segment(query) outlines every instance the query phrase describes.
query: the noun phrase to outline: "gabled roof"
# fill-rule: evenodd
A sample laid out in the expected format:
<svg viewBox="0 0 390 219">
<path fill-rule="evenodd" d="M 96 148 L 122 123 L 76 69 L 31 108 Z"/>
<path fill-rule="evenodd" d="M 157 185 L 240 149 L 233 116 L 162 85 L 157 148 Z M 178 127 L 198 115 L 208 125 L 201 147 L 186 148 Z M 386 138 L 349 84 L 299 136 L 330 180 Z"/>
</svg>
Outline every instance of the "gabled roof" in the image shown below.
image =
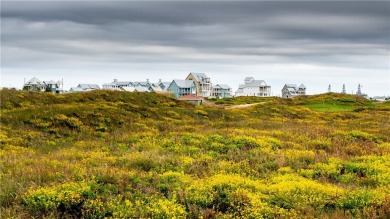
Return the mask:
<svg viewBox="0 0 390 219">
<path fill-rule="evenodd" d="M 252 77 L 247 77 L 244 79 L 245 83 L 249 83 L 253 80 L 255 79 Z"/>
<path fill-rule="evenodd" d="M 99 89 L 99 86 L 96 84 L 80 84 L 77 86 L 83 89 L 83 90 L 92 89 Z"/>
<path fill-rule="evenodd" d="M 191 73 L 194 77 L 196 81 L 197 80 L 199 82 L 201 82 L 203 78 L 210 78 L 204 73 L 195 73 L 191 72 L 190 75 Z"/>
<path fill-rule="evenodd" d="M 165 86 L 169 86 L 171 82 L 160 82 L 159 84 L 161 87 L 161 84 Z"/>
<path fill-rule="evenodd" d="M 218 84 L 213 87 L 220 87 L 222 89 L 226 89 L 227 90 L 232 88 L 228 85 L 226 84 Z"/>
<path fill-rule="evenodd" d="M 33 78 L 27 81 L 26 84 L 41 84 L 41 82 L 38 78 L 34 77 Z"/>
<path fill-rule="evenodd" d="M 247 83 L 246 82 L 245 87 L 256 87 L 263 86 L 267 86 L 267 85 L 264 80 L 253 80 L 249 83 Z"/>
<path fill-rule="evenodd" d="M 131 83 L 136 86 L 138 85 L 143 86 L 148 86 L 146 85 L 150 83 L 148 82 L 146 82 L 136 81 Z"/>
<path fill-rule="evenodd" d="M 298 87 L 301 88 L 306 89 L 306 87 L 302 84 Z"/>
<path fill-rule="evenodd" d="M 85 91 L 80 87 L 72 87 L 71 86 L 70 91 L 76 92 L 80 92 Z"/>
<path fill-rule="evenodd" d="M 173 80 L 173 82 L 175 82 L 178 87 L 183 88 L 190 88 L 195 86 L 193 81 L 191 80 L 175 80 L 177 79 Z"/>
<path fill-rule="evenodd" d="M 171 82 L 160 82 L 159 85 L 160 87 L 164 86 L 164 88 L 162 88 L 164 92 L 165 91 L 166 91 L 169 86 L 170 86 Z"/>
<path fill-rule="evenodd" d="M 295 84 L 285 84 L 285 86 L 292 88 L 297 88 L 297 85 Z"/>
<path fill-rule="evenodd" d="M 296 89 L 291 87 L 288 87 L 287 90 L 291 92 L 296 92 Z"/>
<path fill-rule="evenodd" d="M 245 84 L 239 84 L 239 89 L 241 89 L 245 87 Z"/>
<path fill-rule="evenodd" d="M 155 84 L 151 84 L 150 89 L 155 92 L 163 91 L 162 90 L 162 89 L 159 85 L 154 83 Z"/>
</svg>

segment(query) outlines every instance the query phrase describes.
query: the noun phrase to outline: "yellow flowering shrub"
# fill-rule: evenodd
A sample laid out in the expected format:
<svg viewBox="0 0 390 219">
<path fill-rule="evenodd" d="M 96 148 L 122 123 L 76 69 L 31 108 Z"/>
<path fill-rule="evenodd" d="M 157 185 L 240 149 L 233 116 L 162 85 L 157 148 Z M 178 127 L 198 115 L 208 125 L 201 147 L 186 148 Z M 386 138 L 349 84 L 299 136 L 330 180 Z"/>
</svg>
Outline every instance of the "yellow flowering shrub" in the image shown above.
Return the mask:
<svg viewBox="0 0 390 219">
<path fill-rule="evenodd" d="M 76 208 L 80 211 L 85 200 L 90 198 L 94 198 L 96 194 L 92 191 L 90 185 L 84 182 L 74 183 L 76 182 L 71 182 L 49 187 L 44 187 L 36 189 L 30 189 L 25 193 L 23 195 L 23 202 L 30 211 L 34 212 L 45 211 L 43 212 L 56 210 Z"/>
<path fill-rule="evenodd" d="M 282 208 L 288 209 L 292 209 L 301 206 L 310 206 L 314 208 L 323 208 L 327 206 L 336 206 L 337 201 L 344 192 L 341 188 L 328 184 L 323 184 L 292 174 L 284 174 L 286 175 L 276 176 L 272 178 L 271 183 L 268 187 L 270 194 L 267 198 L 269 202 L 273 204 Z"/>
</svg>

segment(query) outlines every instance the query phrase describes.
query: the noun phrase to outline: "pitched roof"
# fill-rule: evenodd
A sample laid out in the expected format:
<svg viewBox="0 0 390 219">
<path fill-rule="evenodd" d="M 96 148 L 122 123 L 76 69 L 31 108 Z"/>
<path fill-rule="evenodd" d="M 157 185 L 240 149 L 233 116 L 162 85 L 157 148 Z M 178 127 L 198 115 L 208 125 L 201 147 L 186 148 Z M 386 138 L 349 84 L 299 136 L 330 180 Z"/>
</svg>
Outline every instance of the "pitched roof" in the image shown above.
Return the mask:
<svg viewBox="0 0 390 219">
<path fill-rule="evenodd" d="M 194 82 L 191 80 L 175 80 L 177 79 L 173 80 L 173 82 L 175 82 L 178 87 L 183 88 L 189 88 L 194 87 Z"/>
<path fill-rule="evenodd" d="M 296 89 L 292 87 L 288 87 L 287 90 L 291 92 L 296 92 Z"/>
<path fill-rule="evenodd" d="M 26 84 L 41 84 L 41 82 L 38 78 L 34 77 L 33 78 L 27 81 Z"/>
<path fill-rule="evenodd" d="M 229 85 L 225 84 L 219 84 L 215 85 L 215 87 L 219 86 L 220 88 L 225 89 L 231 89 L 231 87 Z"/>
<path fill-rule="evenodd" d="M 135 89 L 135 91 L 142 92 L 149 92 L 149 91 L 146 87 L 138 86 L 139 87 L 134 87 Z"/>
<path fill-rule="evenodd" d="M 85 91 L 80 87 L 72 87 L 71 86 L 70 91 L 76 92 L 80 92 Z"/>
<path fill-rule="evenodd" d="M 245 84 L 245 87 L 256 87 L 263 86 L 267 86 L 267 85 L 264 80 L 253 80 L 250 82 Z"/>
<path fill-rule="evenodd" d="M 163 85 L 164 86 L 163 91 L 166 91 L 170 85 L 172 83 L 170 82 L 161 82 L 160 81 L 159 86 L 162 87 L 161 85 Z"/>
<path fill-rule="evenodd" d="M 292 88 L 297 88 L 297 85 L 295 84 L 285 84 L 285 86 Z"/>
<path fill-rule="evenodd" d="M 151 84 L 150 88 L 151 90 L 156 92 L 161 91 L 162 91 L 162 89 L 159 85 L 154 83 L 155 84 Z"/>
<path fill-rule="evenodd" d="M 96 84 L 80 84 L 77 86 L 83 89 L 83 90 L 92 89 L 99 89 L 99 86 Z"/>
<path fill-rule="evenodd" d="M 301 88 L 307 88 L 302 84 L 298 87 Z"/>
<path fill-rule="evenodd" d="M 133 83 L 133 85 L 148 86 L 146 85 L 150 82 L 146 82 L 136 81 L 131 83 Z"/>
<path fill-rule="evenodd" d="M 200 96 L 195 96 L 197 95 L 189 94 L 191 95 L 186 95 L 178 97 L 179 100 L 204 100 L 204 98 Z"/>
<path fill-rule="evenodd" d="M 244 79 L 245 83 L 249 82 L 248 83 L 253 80 L 255 79 L 252 77 L 247 77 Z"/>
<path fill-rule="evenodd" d="M 197 81 L 202 81 L 202 78 L 210 78 L 204 73 L 191 73 L 193 72 L 189 73 L 192 74 Z"/>
</svg>

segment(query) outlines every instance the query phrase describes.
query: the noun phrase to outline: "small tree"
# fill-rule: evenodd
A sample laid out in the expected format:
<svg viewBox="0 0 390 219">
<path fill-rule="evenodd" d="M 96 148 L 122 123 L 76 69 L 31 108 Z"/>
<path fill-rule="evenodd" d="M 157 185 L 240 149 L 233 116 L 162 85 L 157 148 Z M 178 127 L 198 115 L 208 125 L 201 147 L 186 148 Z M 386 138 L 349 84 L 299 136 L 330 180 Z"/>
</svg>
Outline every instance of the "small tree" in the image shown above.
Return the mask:
<svg viewBox="0 0 390 219">
<path fill-rule="evenodd" d="M 48 84 L 48 86 L 46 86 L 45 92 L 52 92 L 51 88 Z"/>
</svg>

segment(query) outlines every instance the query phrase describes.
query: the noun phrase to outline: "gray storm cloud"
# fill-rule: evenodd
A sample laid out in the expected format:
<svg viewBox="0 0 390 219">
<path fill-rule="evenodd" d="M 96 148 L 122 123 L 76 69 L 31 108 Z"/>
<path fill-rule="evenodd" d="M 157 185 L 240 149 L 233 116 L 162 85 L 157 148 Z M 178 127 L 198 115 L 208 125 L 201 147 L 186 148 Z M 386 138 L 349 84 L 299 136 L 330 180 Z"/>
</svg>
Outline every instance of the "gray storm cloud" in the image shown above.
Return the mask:
<svg viewBox="0 0 390 219">
<path fill-rule="evenodd" d="M 1 37 L 2 85 L 8 85 L 3 81 L 32 76 L 52 70 L 59 73 L 56 77 L 68 77 L 77 80 L 75 75 L 95 73 L 96 77 L 106 81 L 118 76 L 105 74 L 102 70 L 112 69 L 121 77 L 128 80 L 139 77 L 140 70 L 147 72 L 153 77 L 160 72 L 175 72 L 183 70 L 183 78 L 187 72 L 200 70 L 223 75 L 222 70 L 233 79 L 228 81 L 225 76 L 215 76 L 234 87 L 246 76 L 251 75 L 267 80 L 268 76 L 257 72 L 271 71 L 275 75 L 270 78 L 278 85 L 291 82 L 298 83 L 306 79 L 308 84 L 322 81 L 341 83 L 332 77 L 327 78 L 324 72 L 334 70 L 344 81 L 353 75 L 354 80 L 370 83 L 377 94 L 390 93 L 389 73 L 390 3 L 385 1 L 365 2 L 310 2 L 306 1 L 292 2 L 130 2 L 123 1 L 57 2 L 37 1 L 29 2 L 10 2 L 1 2 Z M 290 73 L 305 71 L 304 78 L 289 78 Z M 378 82 L 366 79 L 368 74 L 378 77 Z M 315 66 L 315 67 L 294 69 L 291 66 Z M 280 72 L 273 72 L 270 66 L 275 66 Z M 287 68 L 292 72 L 283 72 Z M 319 74 L 324 79 L 318 80 Z M 313 89 L 313 93 L 321 91 Z M 51 74 L 45 73 L 44 78 Z"/>
</svg>

